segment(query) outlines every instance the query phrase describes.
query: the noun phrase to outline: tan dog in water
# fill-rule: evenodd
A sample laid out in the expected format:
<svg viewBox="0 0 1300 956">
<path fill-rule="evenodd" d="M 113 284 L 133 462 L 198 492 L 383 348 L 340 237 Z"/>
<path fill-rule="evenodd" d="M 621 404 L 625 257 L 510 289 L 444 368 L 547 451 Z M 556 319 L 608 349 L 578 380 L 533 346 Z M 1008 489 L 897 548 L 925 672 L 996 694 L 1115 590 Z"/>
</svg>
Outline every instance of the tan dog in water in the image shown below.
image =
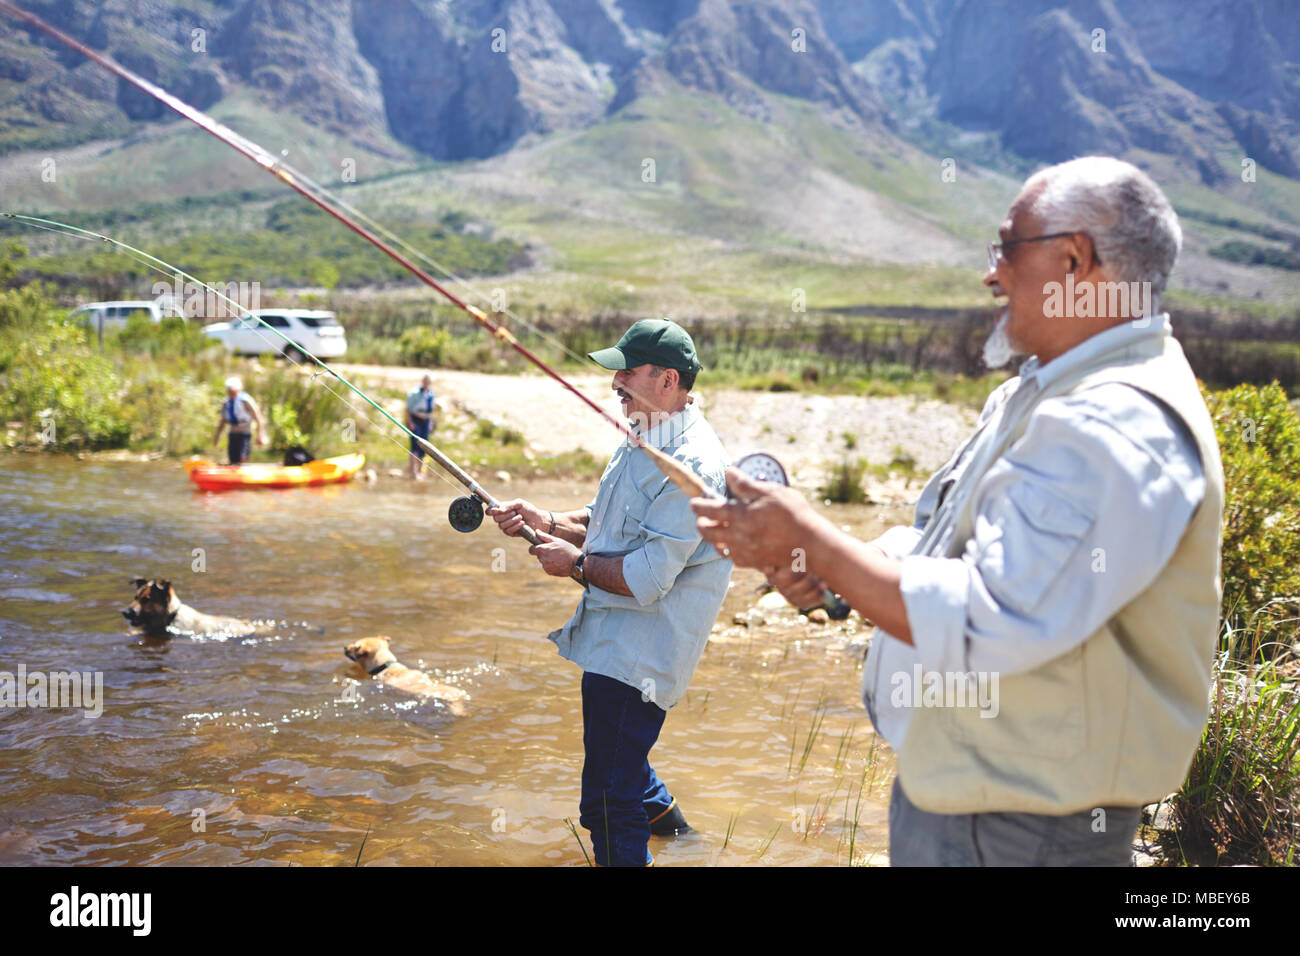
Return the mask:
<svg viewBox="0 0 1300 956">
<path fill-rule="evenodd" d="M 356 663 L 371 677 L 402 691 L 416 696 L 436 698 L 447 702 L 451 712 L 458 716 L 465 716 L 468 712 L 462 703 L 470 697 L 464 690 L 434 681 L 428 675 L 399 663 L 390 649 L 390 639 L 385 636 L 371 636 L 345 646 L 344 653 L 348 658 Z"/>
<path fill-rule="evenodd" d="M 165 640 L 177 633 L 205 636 L 221 635 L 230 636 L 241 636 L 253 633 L 259 629 L 257 624 L 245 620 L 202 613 L 181 602 L 170 581 L 165 579 L 153 580 L 135 578 L 132 583 L 137 590 L 134 602 L 121 612 L 128 623 L 141 628 L 146 637 Z"/>
</svg>

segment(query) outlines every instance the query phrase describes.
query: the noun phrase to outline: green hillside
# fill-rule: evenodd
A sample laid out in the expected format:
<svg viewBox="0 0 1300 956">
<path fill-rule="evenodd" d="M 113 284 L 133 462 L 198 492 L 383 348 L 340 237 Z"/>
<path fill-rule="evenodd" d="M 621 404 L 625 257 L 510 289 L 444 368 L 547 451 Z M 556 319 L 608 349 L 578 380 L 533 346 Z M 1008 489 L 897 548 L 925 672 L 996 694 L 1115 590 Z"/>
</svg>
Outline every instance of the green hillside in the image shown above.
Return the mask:
<svg viewBox="0 0 1300 956">
<path fill-rule="evenodd" d="M 979 284 L 985 249 L 1018 186 L 1018 178 L 957 161 L 955 182 L 942 180 L 941 159 L 897 139 L 838 128 L 806 102 L 780 98 L 781 115 L 768 124 L 743 116 L 716 98 L 675 88 L 663 95 L 642 98 L 588 129 L 532 139 L 493 159 L 452 164 L 424 162 L 396 145 L 383 157 L 292 117 L 277 116 L 249 96 L 231 95 L 212 111 L 227 124 L 264 145 L 440 258 L 435 232 L 450 213 L 483 237 L 481 262 L 460 250 L 448 264 L 461 273 L 493 272 L 520 259 L 495 253 L 491 241 L 508 240 L 528 248 L 529 267 L 479 285 L 506 290 L 513 308 L 580 316 L 608 310 L 707 317 L 757 313 L 790 314 L 795 290 L 803 290 L 808 310 L 879 306 L 958 308 L 987 305 L 989 295 Z M 295 276 L 284 263 L 313 253 L 291 229 L 280 244 L 266 234 L 271 207 L 293 195 L 227 147 L 185 122 L 147 126 L 132 138 L 49 152 L 57 171 L 53 184 L 40 179 L 42 153 L 19 152 L 0 158 L 5 210 L 63 214 L 155 252 L 185 250 L 186 262 L 209 280 L 260 281 L 274 288 L 319 284 L 319 269 Z M 1222 224 L 1293 228 L 1300 203 L 1300 184 L 1260 169 L 1257 181 L 1216 192 L 1175 180 L 1167 184 L 1174 201 L 1200 215 L 1185 217 L 1186 253 L 1176 277 L 1175 300 L 1276 312 L 1300 295 L 1300 272 L 1215 259 L 1208 251 L 1232 239 L 1260 243 L 1259 232 Z M 34 256 L 86 254 L 74 244 L 10 225 L 5 233 L 26 243 Z M 314 255 L 349 262 L 382 258 L 337 226 L 338 233 Z M 344 266 L 340 286 L 401 280 L 378 265 L 374 271 Z M 339 181 L 346 160 L 355 161 L 356 183 Z M 59 265 L 45 274 L 76 275 Z M 149 285 L 126 276 L 138 293 Z"/>
</svg>

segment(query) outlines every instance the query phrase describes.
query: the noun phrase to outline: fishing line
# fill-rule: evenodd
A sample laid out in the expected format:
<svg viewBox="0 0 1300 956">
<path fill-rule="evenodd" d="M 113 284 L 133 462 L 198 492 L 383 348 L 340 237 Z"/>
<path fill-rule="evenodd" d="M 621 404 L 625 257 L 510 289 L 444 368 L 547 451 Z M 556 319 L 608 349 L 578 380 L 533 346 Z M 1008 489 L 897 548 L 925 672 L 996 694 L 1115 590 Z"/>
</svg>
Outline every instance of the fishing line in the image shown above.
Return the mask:
<svg viewBox="0 0 1300 956">
<path fill-rule="evenodd" d="M 493 306 L 491 298 L 453 271 L 378 222 L 362 210 L 352 205 L 336 193 L 302 173 L 295 171 L 296 175 L 307 185 L 353 216 L 369 228 L 406 252 L 440 272 L 451 282 L 487 305 Z M 568 348 L 561 340 L 512 310 L 508 306 L 498 309 L 493 307 L 492 312 L 506 316 L 514 322 L 530 331 L 565 355 L 580 363 L 585 363 L 586 358 Z"/>
<path fill-rule="evenodd" d="M 247 317 L 252 318 L 296 349 L 315 364 L 317 370 L 312 376 L 312 385 L 323 372 L 332 375 L 376 409 L 386 418 L 409 436 L 431 448 L 432 444 L 414 434 L 361 390 L 320 359 L 264 321 L 240 303 L 181 269 L 129 244 L 108 236 L 78 227 L 44 218 L 5 212 L 4 218 L 22 222 L 42 230 L 83 240 L 107 243 L 121 250 L 131 258 L 161 274 L 186 280 L 216 297 Z M 320 385 L 376 428 L 378 432 L 399 448 L 406 450 L 403 445 L 363 411 L 330 387 L 326 381 L 320 381 Z M 462 490 L 445 475 L 422 460 L 421 465 L 457 491 Z M 484 503 L 496 504 L 495 500 L 474 482 L 471 491 L 477 495 L 482 494 Z M 266 342 L 272 342 L 255 326 L 253 331 Z"/>
<path fill-rule="evenodd" d="M 458 296 L 367 227 L 345 213 L 309 184 L 310 179 L 257 144 L 118 63 L 6 0 L 0 0 L 0 8 L 49 35 L 157 100 L 236 150 L 373 245 L 474 319 L 495 337 L 509 346 L 571 393 L 620 432 L 631 443 L 646 452 L 670 478 L 673 472 L 672 459 L 647 443 L 631 428 L 611 415 L 526 347 L 504 326 L 491 320 L 483 310 Z"/>
<path fill-rule="evenodd" d="M 614 417 L 526 347 L 505 326 L 493 321 L 482 309 L 462 299 L 355 218 L 345 213 L 306 177 L 262 147 L 108 57 L 5 0 L 0 0 L 0 8 L 61 42 L 152 97 L 228 145 L 259 166 L 370 243 L 444 297 L 566 389 L 621 433 L 631 445 L 643 451 L 675 486 L 689 494 L 699 495 L 704 485 L 690 468 L 653 446 L 627 424 Z M 439 451 L 434 459 L 481 498 L 473 481 Z M 847 606 L 827 590 L 826 607 L 841 615 Z M 396 420 L 340 375 L 334 374 L 397 425 Z M 520 534 L 528 539 L 537 537 L 526 524 Z M 433 454 L 433 445 L 419 440 Z"/>
<path fill-rule="evenodd" d="M 238 303 L 216 289 L 166 262 L 117 239 L 57 221 L 8 212 L 1 214 L 6 218 L 21 221 L 36 229 L 71 238 L 112 244 L 132 259 L 160 274 L 187 279 L 201 288 L 233 306 L 289 342 L 303 355 L 312 359 L 319 368 L 311 377 L 311 384 L 316 384 L 316 380 L 323 371 L 327 371 L 363 395 L 318 358 Z M 319 385 L 350 409 L 358 414 L 394 445 L 409 454 L 408 449 L 361 409 L 323 381 Z M 422 458 L 419 467 L 431 473 L 458 493 L 462 489 L 443 473 Z M 265 342 L 271 342 L 259 327 L 254 327 L 252 331 Z M 409 430 L 398 424 L 409 436 L 416 437 Z M 454 520 L 452 525 L 460 528 Z"/>
</svg>

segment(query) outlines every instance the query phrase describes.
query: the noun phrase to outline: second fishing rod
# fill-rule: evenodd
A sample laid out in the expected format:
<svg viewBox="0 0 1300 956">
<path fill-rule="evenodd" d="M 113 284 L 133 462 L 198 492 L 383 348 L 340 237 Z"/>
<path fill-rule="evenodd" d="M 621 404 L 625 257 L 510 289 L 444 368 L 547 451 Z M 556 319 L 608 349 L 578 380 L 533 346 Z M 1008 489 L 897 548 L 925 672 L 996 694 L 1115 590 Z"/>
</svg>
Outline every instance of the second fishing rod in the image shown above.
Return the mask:
<svg viewBox="0 0 1300 956">
<path fill-rule="evenodd" d="M 240 303 L 219 290 L 173 265 L 143 250 L 109 236 L 46 218 L 6 212 L 3 218 L 78 238 L 106 243 L 160 274 L 181 279 L 210 295 L 229 309 L 256 322 L 263 329 L 271 333 L 302 354 L 317 370 L 312 380 L 324 372 L 333 377 L 422 447 L 432 460 L 464 487 L 470 494 L 454 499 L 448 510 L 448 519 L 453 528 L 466 533 L 474 531 L 482 523 L 484 508 L 499 508 L 500 502 L 449 456 L 427 439 L 415 434 L 366 393 L 336 370 Z M 542 543 L 532 528 L 525 527 L 519 534 L 531 545 Z M 332 393 L 351 406 L 331 389 L 326 388 Z"/>
<path fill-rule="evenodd" d="M 89 59 L 195 124 L 275 177 L 374 246 L 476 321 L 481 326 L 571 393 L 619 431 L 627 441 L 649 456 L 659 469 L 678 488 L 689 494 L 698 494 L 702 484 L 689 468 L 646 441 L 627 424 L 616 419 L 525 346 L 504 326 L 490 319 L 484 311 L 459 297 L 360 221 L 360 216 L 350 215 L 341 208 L 343 204 L 329 195 L 325 189 L 262 147 L 114 60 L 59 30 L 35 15 L 5 0 L 0 0 L 0 9 L 33 26 Z M 847 604 L 828 590 L 823 603 L 832 618 L 840 619 L 847 615 Z"/>
</svg>

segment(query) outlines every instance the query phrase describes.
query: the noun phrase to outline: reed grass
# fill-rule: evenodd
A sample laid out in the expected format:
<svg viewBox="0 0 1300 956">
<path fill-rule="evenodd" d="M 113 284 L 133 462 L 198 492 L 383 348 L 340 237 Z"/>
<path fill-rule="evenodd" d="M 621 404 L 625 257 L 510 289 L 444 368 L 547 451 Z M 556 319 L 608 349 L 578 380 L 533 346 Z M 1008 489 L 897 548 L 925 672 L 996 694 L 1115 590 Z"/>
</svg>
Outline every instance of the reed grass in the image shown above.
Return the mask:
<svg viewBox="0 0 1300 956">
<path fill-rule="evenodd" d="M 571 818 L 565 817 L 563 822 L 569 830 L 578 844 L 588 867 L 592 867 L 594 865 L 577 830 L 577 828 Z"/>
<path fill-rule="evenodd" d="M 727 827 L 722 850 L 726 849 L 733 835 L 740 816 L 740 811 L 729 814 Z"/>
<path fill-rule="evenodd" d="M 850 755 L 850 751 L 854 734 L 856 729 L 856 724 L 851 724 L 841 735 L 833 766 L 836 771 L 840 771 L 846 763 Z"/>
<path fill-rule="evenodd" d="M 813 713 L 810 725 L 803 739 L 803 743 L 798 764 L 798 770 L 793 772 L 797 775 L 803 772 L 817 740 L 829 708 L 829 703 L 824 696 L 819 698 Z M 788 766 L 788 773 L 791 772 L 794 760 L 794 743 L 797 738 L 798 734 L 793 732 L 790 762 Z"/>
<path fill-rule="evenodd" d="M 871 769 L 870 763 L 863 771 L 856 789 L 850 783 L 844 802 L 840 839 L 836 849 L 837 856 L 844 846 L 846 839 L 848 844 L 848 856 L 847 865 L 851 867 L 854 863 L 863 796 L 870 793 L 873 783 L 867 779 Z M 851 819 L 849 815 L 850 802 L 854 811 Z"/>
<path fill-rule="evenodd" d="M 1259 616 L 1246 643 L 1225 626 L 1215 664 L 1210 715 L 1183 786 L 1168 799 L 1172 829 L 1158 833 L 1157 842 L 1166 861 L 1186 865 L 1294 865 L 1300 861 L 1300 754 L 1296 753 L 1300 730 L 1300 658 L 1294 650 L 1295 622 Z M 1271 644 L 1286 644 L 1285 652 L 1261 650 Z"/>
<path fill-rule="evenodd" d="M 780 831 L 782 824 L 778 822 L 762 843 L 761 843 L 757 852 L 757 858 L 761 859 L 769 849 L 778 832 Z"/>
<path fill-rule="evenodd" d="M 359 866 L 364 848 L 368 839 L 370 830 L 370 826 L 368 825 L 357 852 L 353 865 L 354 868 Z"/>
<path fill-rule="evenodd" d="M 838 781 L 835 787 L 829 795 L 825 797 L 824 803 L 821 794 L 816 799 L 814 805 L 808 816 L 803 836 L 805 843 L 809 835 L 815 830 L 819 833 L 824 830 L 826 817 L 829 812 L 839 788 Z"/>
</svg>

